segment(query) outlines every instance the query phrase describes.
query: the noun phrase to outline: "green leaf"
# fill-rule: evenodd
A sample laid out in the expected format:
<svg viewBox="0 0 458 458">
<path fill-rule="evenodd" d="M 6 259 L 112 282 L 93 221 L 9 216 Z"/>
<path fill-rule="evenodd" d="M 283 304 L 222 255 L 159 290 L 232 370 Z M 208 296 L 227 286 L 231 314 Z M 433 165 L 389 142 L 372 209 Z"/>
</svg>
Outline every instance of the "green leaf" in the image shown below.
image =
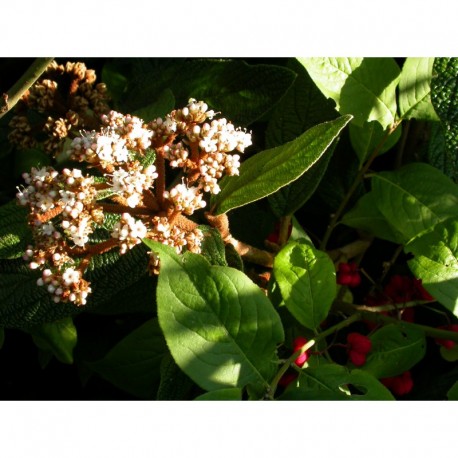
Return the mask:
<svg viewBox="0 0 458 458">
<path fill-rule="evenodd" d="M 378 208 L 393 229 L 401 234 L 406 242 L 437 224 L 449 218 L 458 216 L 458 188 L 449 178 L 433 167 L 423 163 L 412 163 L 392 172 L 384 172 L 374 175 L 372 182 L 373 193 Z"/>
<path fill-rule="evenodd" d="M 191 392 L 195 386 L 193 382 L 179 367 L 175 362 L 171 355 L 168 352 L 162 359 L 160 367 L 160 383 L 157 391 L 156 400 L 181 400 L 192 399 L 192 395 Z"/>
<path fill-rule="evenodd" d="M 408 57 L 404 64 L 400 75 L 399 86 L 399 109 L 400 117 L 404 119 L 413 119 L 435 121 L 439 120 L 431 102 L 431 81 L 434 58 L 418 58 Z"/>
<path fill-rule="evenodd" d="M 149 122 L 158 118 L 159 117 L 163 118 L 167 114 L 171 112 L 174 108 L 175 104 L 175 98 L 173 93 L 170 89 L 166 89 L 162 91 L 154 102 L 143 107 L 136 109 L 133 114 L 139 117 L 145 121 L 145 122 Z"/>
<path fill-rule="evenodd" d="M 141 399 L 154 399 L 156 394 L 160 376 L 160 366 L 162 358 L 167 354 L 167 349 L 162 332 L 156 319 L 150 319 L 129 334 L 110 350 L 103 359 L 93 362 L 85 362 L 94 372 L 117 387 Z"/>
<path fill-rule="evenodd" d="M 453 384 L 453 385 L 449 390 L 447 393 L 448 400 L 458 400 L 458 381 Z"/>
<path fill-rule="evenodd" d="M 57 306 L 52 300 L 51 295 L 42 287 L 37 286 L 36 281 L 41 276 L 39 272 L 30 270 L 22 259 L 15 260 L 0 260 L 0 326 L 8 328 L 28 328 L 34 325 L 63 319 L 78 314 L 81 310 L 73 305 L 61 303 Z"/>
<path fill-rule="evenodd" d="M 29 331 L 36 346 L 42 350 L 51 353 L 62 363 L 71 364 L 73 363 L 73 350 L 77 342 L 77 331 L 71 318 L 67 318 L 62 320 L 50 323 L 44 323 L 33 328 Z"/>
<path fill-rule="evenodd" d="M 324 364 L 319 366 L 302 370 L 296 383 L 290 384 L 283 395 L 278 399 L 285 400 L 394 400 L 394 398 L 387 388 L 382 384 L 372 375 L 363 370 L 358 369 L 350 370 L 346 367 L 335 364 Z M 357 389 L 361 394 L 345 394 L 348 390 L 349 386 Z"/>
<path fill-rule="evenodd" d="M 456 182 L 456 177 L 458 177 L 458 173 L 457 164 L 454 158 L 450 157 L 450 155 L 447 151 L 446 144 L 446 138 L 443 126 L 439 123 L 431 123 L 431 131 L 428 146 L 425 155 L 425 161 L 438 169 L 451 179 Z"/>
<path fill-rule="evenodd" d="M 226 400 L 235 401 L 242 401 L 242 391 L 238 388 L 224 388 L 226 389 L 221 389 L 208 392 L 195 398 L 195 400 L 209 400 L 222 401 Z"/>
<path fill-rule="evenodd" d="M 283 329 L 279 316 L 263 292 L 243 273 L 229 267 L 211 266 L 204 257 L 188 252 L 181 257 L 170 247 L 144 239 L 144 243 L 160 255 L 160 272 L 157 291 L 157 302 L 159 322 L 173 357 L 181 369 L 200 386 L 207 391 L 231 387 L 241 388 L 249 384 L 266 389 L 276 369 L 276 345 L 284 339 Z"/>
<path fill-rule="evenodd" d="M 218 214 L 227 212 L 232 209 L 242 206 L 260 199 L 269 195 L 300 177 L 316 163 L 328 149 L 339 134 L 352 118 L 348 116 L 343 116 L 335 120 L 324 123 L 311 128 L 295 140 L 278 147 L 264 151 L 253 156 L 243 162 L 240 168 L 240 175 L 235 177 L 226 177 L 221 180 L 221 192 L 214 198 L 213 205 L 217 207 Z"/>
<path fill-rule="evenodd" d="M 246 126 L 262 117 L 266 113 L 278 102 L 292 84 L 296 76 L 294 72 L 284 67 L 264 64 L 254 65 L 249 65 L 240 60 L 231 61 L 203 59 L 176 59 L 170 60 L 162 59 L 158 60 L 136 59 L 134 63 L 134 73 L 136 77 L 130 81 L 128 96 L 125 101 L 128 112 L 143 107 L 145 100 L 155 100 L 164 90 L 168 89 L 172 91 L 179 106 L 187 103 L 189 98 L 193 98 L 204 101 L 216 111 L 221 112 L 222 116 L 242 126 Z"/>
<path fill-rule="evenodd" d="M 28 225 L 27 218 L 28 212 L 26 208 L 18 205 L 15 200 L 14 200 L 0 207 L 0 259 L 6 259 L 17 258 L 23 255 L 28 244 L 32 243 L 32 235 Z"/>
<path fill-rule="evenodd" d="M 39 168 L 45 166 L 51 165 L 51 160 L 50 156 L 40 149 L 36 148 L 31 148 L 24 150 L 16 150 L 14 158 L 14 172 L 15 176 L 20 176 L 24 172 L 29 172 L 33 166 Z"/>
<path fill-rule="evenodd" d="M 447 221 L 436 226 L 428 232 L 412 240 L 405 248 L 405 252 L 414 254 L 414 258 L 408 261 L 409 267 L 416 277 L 421 279 L 424 287 L 433 297 L 456 316 L 458 316 L 458 222 L 456 219 Z"/>
<path fill-rule="evenodd" d="M 310 128 L 320 123 L 332 120 L 338 117 L 338 114 L 334 108 L 334 103 L 326 98 L 316 86 L 302 65 L 295 59 L 291 59 L 288 63 L 288 67 L 295 72 L 297 76 L 293 84 L 284 96 L 276 106 L 270 119 L 266 132 L 266 144 L 267 148 L 272 148 L 293 140 Z"/>
<path fill-rule="evenodd" d="M 19 328 L 28 328 L 35 325 L 50 322 L 77 315 L 83 311 L 96 311 L 98 307 L 106 310 L 111 300 L 145 276 L 148 260 L 145 247 L 140 245 L 121 256 L 115 251 L 110 252 L 95 256 L 92 260 L 85 277 L 91 284 L 92 292 L 89 296 L 87 305 L 83 307 L 77 307 L 71 303 L 60 303 L 56 305 L 45 288 L 37 286 L 37 279 L 42 276 L 39 270 L 30 270 L 27 265 L 22 259 L 8 260 L 0 260 L 0 326 Z M 150 311 L 154 311 L 154 297 L 151 297 Z M 130 311 L 130 304 L 127 300 L 124 305 L 125 310 Z"/>
<path fill-rule="evenodd" d="M 112 61 L 110 62 L 106 62 L 102 68 L 101 77 L 102 80 L 106 85 L 110 95 L 113 99 L 117 101 L 121 99 L 126 88 L 128 81 L 128 77 L 124 73 L 124 66 L 122 62 L 116 61 Z"/>
<path fill-rule="evenodd" d="M 275 257 L 273 269 L 275 279 L 279 286 L 284 303 L 293 316 L 303 325 L 309 329 L 315 330 L 326 317 L 336 295 L 336 281 L 334 264 L 326 253 L 316 249 L 311 244 L 302 242 L 288 242 Z"/>
<path fill-rule="evenodd" d="M 350 141 L 359 159 L 360 167 L 370 156 L 386 134 L 386 132 L 379 123 L 375 121 L 366 122 L 361 126 L 351 123 L 349 127 Z M 391 149 L 399 140 L 401 136 L 402 130 L 400 125 L 387 139 L 380 149 L 380 154 L 381 154 Z"/>
<path fill-rule="evenodd" d="M 223 241 L 220 233 L 217 229 L 211 228 L 207 226 L 199 226 L 199 229 L 203 232 L 204 238 L 201 243 L 201 254 L 213 265 L 227 266 L 225 250 L 225 245 Z"/>
<path fill-rule="evenodd" d="M 316 163 L 301 176 L 290 184 L 281 188 L 275 193 L 268 196 L 269 203 L 275 215 L 280 218 L 284 216 L 291 215 L 301 208 L 310 198 L 317 188 L 325 173 L 334 150 L 335 145 L 331 145 Z"/>
<path fill-rule="evenodd" d="M 371 373 L 375 377 L 379 379 L 382 378 L 396 376 L 410 369 L 424 357 L 426 349 L 426 341 L 424 332 L 402 324 L 390 324 L 383 327 L 370 336 L 372 344 L 372 348 L 368 355 L 366 363 L 363 368 L 367 372 Z"/>
<path fill-rule="evenodd" d="M 391 226 L 387 220 L 380 211 L 377 206 L 377 195 L 373 192 L 369 192 L 361 197 L 357 202 L 356 205 L 343 216 L 341 223 L 354 228 L 363 230 L 375 237 L 395 243 L 401 243 L 404 239 L 403 235 Z"/>
<path fill-rule="evenodd" d="M 396 88 L 400 74 L 400 70 L 394 59 L 390 58 L 299 58 L 299 62 L 304 66 L 315 83 L 325 96 L 334 100 L 338 111 L 342 114 L 352 114 L 354 118 L 353 123 L 360 126 L 369 121 L 378 121 L 384 129 L 394 123 L 396 114 Z"/>
<path fill-rule="evenodd" d="M 445 139 L 445 162 L 454 173 L 451 178 L 456 182 L 458 181 L 458 122 L 457 118 L 458 110 L 458 58 L 435 58 L 433 66 L 433 77 L 431 81 L 431 100 L 434 108 L 441 121 L 443 131 Z"/>
</svg>

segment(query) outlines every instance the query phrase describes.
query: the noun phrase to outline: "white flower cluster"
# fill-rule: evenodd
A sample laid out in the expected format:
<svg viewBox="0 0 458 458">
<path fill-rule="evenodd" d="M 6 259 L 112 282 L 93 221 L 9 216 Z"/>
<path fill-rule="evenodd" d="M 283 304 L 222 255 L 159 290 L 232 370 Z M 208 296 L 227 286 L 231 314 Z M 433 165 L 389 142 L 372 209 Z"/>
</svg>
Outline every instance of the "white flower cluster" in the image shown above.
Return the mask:
<svg viewBox="0 0 458 458">
<path fill-rule="evenodd" d="M 163 195 L 165 199 L 169 200 L 172 204 L 175 211 L 189 215 L 193 214 L 195 210 L 206 207 L 206 202 L 202 199 L 202 195 L 197 187 L 188 187 L 183 184 L 178 184 L 169 191 L 165 191 Z"/>
<path fill-rule="evenodd" d="M 117 163 L 123 163 L 129 160 L 129 152 L 126 145 L 126 140 L 122 138 L 112 129 L 104 129 L 100 132 L 93 131 L 89 132 L 80 132 L 81 136 L 73 139 L 69 151 L 71 159 L 82 162 L 83 161 L 95 164 L 101 163 L 105 168 L 108 164 Z"/>
<path fill-rule="evenodd" d="M 177 226 L 170 225 L 167 217 L 154 217 L 152 221 L 152 228 L 148 233 L 148 238 L 173 247 L 180 254 L 185 246 L 190 251 L 196 253 L 201 253 L 201 243 L 203 239 L 203 233 L 198 228 L 187 232 L 181 229 Z"/>
<path fill-rule="evenodd" d="M 60 239 L 63 235 L 45 215 L 55 209 L 56 215 L 60 214 L 60 225 L 64 232 L 75 245 L 82 247 L 84 246 L 93 230 L 94 217 L 98 215 L 94 208 L 96 192 L 92 177 L 83 177 L 80 169 L 64 169 L 61 174 L 50 167 L 44 167 L 40 169 L 32 168 L 31 173 L 23 174 L 24 181 L 28 184 L 27 188 L 19 191 L 16 196 L 19 203 L 24 206 L 28 205 L 31 210 L 29 218 L 32 222 L 32 226 L 43 244 L 47 239 Z"/>
<path fill-rule="evenodd" d="M 225 174 L 230 176 L 239 174 L 240 158 L 239 154 L 228 154 L 237 151 L 241 153 L 252 143 L 250 134 L 238 128 L 224 118 L 213 120 L 209 123 L 205 121 L 215 116 L 214 111 L 207 111 L 208 107 L 205 103 L 190 99 L 187 107 L 173 112 L 163 121 L 160 117 L 148 126 L 154 131 L 153 139 L 171 138 L 177 142 L 168 141 L 162 150 L 164 158 L 168 160 L 172 168 L 181 167 L 192 177 L 192 181 L 197 181 L 198 188 L 216 195 L 221 191 L 217 181 Z"/>
<path fill-rule="evenodd" d="M 239 174 L 240 156 L 235 151 L 242 153 L 251 143 L 251 135 L 237 128 L 225 119 L 212 120 L 215 114 L 205 103 L 190 99 L 188 105 L 146 125 L 140 118 L 112 111 L 101 119 L 106 126 L 99 131 L 83 132 L 70 143 L 70 159 L 88 163 L 105 178 L 96 182 L 92 176 L 83 174 L 79 169 L 65 169 L 60 173 L 51 167 L 35 168 L 23 175 L 26 185 L 16 194 L 19 204 L 30 207 L 29 221 L 34 237 L 34 246 L 27 247 L 24 257 L 32 269 L 43 268 L 42 276 L 37 283 L 46 288 L 56 302 L 70 302 L 84 306 L 91 289 L 83 274 L 92 256 L 117 247 L 122 255 L 134 247 L 145 237 L 174 247 L 178 254 L 184 249 L 200 254 L 203 233 L 181 214 L 190 215 L 206 206 L 203 196 L 204 191 L 215 194 L 220 191 L 218 180 L 225 175 Z M 104 211 L 122 214 L 121 219 L 113 226 L 110 239 L 94 244 L 89 243 L 91 234 L 104 220 Z M 182 168 L 184 176 L 181 183 L 166 190 L 164 158 L 172 168 Z M 155 149 L 157 163 L 149 166 L 151 156 L 148 148 Z M 157 259 L 151 259 L 152 271 L 157 270 Z M 74 257 L 82 259 L 78 264 Z M 135 219 L 131 214 L 141 215 Z M 129 212 L 128 207 L 136 211 Z"/>
<path fill-rule="evenodd" d="M 123 213 L 120 221 L 115 224 L 111 236 L 114 238 L 119 240 L 120 244 L 120 253 L 122 254 L 126 253 L 128 249 L 132 249 L 136 245 L 140 243 L 142 239 L 146 237 L 147 233 L 147 229 L 143 222 L 135 219 L 127 213 Z"/>
<path fill-rule="evenodd" d="M 110 184 L 114 192 L 126 199 L 127 205 L 132 208 L 133 208 L 140 204 L 142 200 L 142 195 L 145 190 L 150 189 L 153 185 L 154 181 L 157 177 L 156 169 L 154 165 L 144 168 L 137 162 L 132 162 L 128 164 L 127 170 L 122 168 L 117 169 L 110 175 L 106 174 L 111 180 Z"/>
<path fill-rule="evenodd" d="M 135 116 L 129 115 L 124 115 L 115 111 L 111 111 L 106 115 L 102 115 L 101 119 L 103 123 L 111 128 L 117 134 L 126 141 L 127 149 L 142 152 L 148 149 L 151 145 L 151 139 L 153 132 L 145 127 L 144 126 L 143 120 Z"/>
<path fill-rule="evenodd" d="M 44 269 L 42 273 L 42 277 L 37 280 L 37 285 L 44 286 L 51 295 L 55 303 L 64 302 L 71 302 L 78 306 L 86 305 L 87 298 L 91 291 L 88 281 L 84 280 L 80 271 L 68 266 L 62 273 L 54 273 L 49 269 Z"/>
</svg>

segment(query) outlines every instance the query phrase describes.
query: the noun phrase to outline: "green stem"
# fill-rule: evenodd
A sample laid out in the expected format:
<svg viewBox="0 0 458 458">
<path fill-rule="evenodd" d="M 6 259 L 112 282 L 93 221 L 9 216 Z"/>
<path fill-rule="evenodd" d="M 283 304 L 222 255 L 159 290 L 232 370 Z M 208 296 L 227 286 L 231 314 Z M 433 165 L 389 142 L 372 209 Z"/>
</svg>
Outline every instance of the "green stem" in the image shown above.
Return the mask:
<svg viewBox="0 0 458 458">
<path fill-rule="evenodd" d="M 288 369 L 299 355 L 310 349 L 315 343 L 340 330 L 361 319 L 361 315 L 357 312 L 352 315 L 346 319 L 322 332 L 313 339 L 309 341 L 300 349 L 295 352 L 286 360 L 277 373 L 273 379 L 270 385 L 269 393 L 268 398 L 273 400 L 279 382 Z"/>
<path fill-rule="evenodd" d="M 380 153 L 381 149 L 389 137 L 396 129 L 399 125 L 401 121 L 398 121 L 389 128 L 384 136 L 374 150 L 372 154 L 361 169 L 357 175 L 350 188 L 341 203 L 339 207 L 333 216 L 320 245 L 320 250 L 325 250 L 330 237 L 342 214 L 354 193 L 370 167 L 372 163 Z"/>
<path fill-rule="evenodd" d="M 27 90 L 31 87 L 44 72 L 48 66 L 53 60 L 53 58 L 37 58 L 18 81 L 13 86 L 7 93 L 7 98 L 4 98 L 6 104 L 0 108 L 0 119 L 13 108 L 22 97 Z"/>
</svg>

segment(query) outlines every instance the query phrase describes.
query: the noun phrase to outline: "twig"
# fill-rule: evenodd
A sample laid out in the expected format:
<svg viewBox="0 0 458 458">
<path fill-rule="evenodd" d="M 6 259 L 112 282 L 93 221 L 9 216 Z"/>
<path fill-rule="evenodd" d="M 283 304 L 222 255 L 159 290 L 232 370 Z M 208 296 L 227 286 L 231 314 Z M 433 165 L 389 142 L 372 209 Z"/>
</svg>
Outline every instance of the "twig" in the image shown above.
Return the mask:
<svg viewBox="0 0 458 458">
<path fill-rule="evenodd" d="M 22 97 L 24 94 L 37 80 L 41 76 L 48 66 L 53 60 L 53 58 L 37 58 L 18 81 L 13 86 L 3 98 L 4 105 L 0 109 L 0 119 L 13 108 Z"/>
</svg>

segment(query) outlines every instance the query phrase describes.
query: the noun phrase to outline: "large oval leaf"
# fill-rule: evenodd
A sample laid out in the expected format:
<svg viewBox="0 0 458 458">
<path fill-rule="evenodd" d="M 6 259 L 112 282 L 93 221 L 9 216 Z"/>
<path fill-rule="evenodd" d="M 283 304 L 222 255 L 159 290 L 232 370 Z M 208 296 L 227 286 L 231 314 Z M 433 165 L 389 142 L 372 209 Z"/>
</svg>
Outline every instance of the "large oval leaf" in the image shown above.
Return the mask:
<svg viewBox="0 0 458 458">
<path fill-rule="evenodd" d="M 311 330 L 315 330 L 326 317 L 336 295 L 336 280 L 334 264 L 326 253 L 316 249 L 311 244 L 303 242 L 291 242 L 284 246 L 275 259 L 273 269 L 275 279 L 279 286 L 284 303 L 293 316 L 302 324 Z"/>
<path fill-rule="evenodd" d="M 432 227 L 436 224 L 449 218 L 458 216 L 458 186 L 441 172 L 432 166 L 422 163 L 412 163 L 392 172 L 384 172 L 374 175 L 372 182 L 373 191 L 377 206 L 380 211 L 394 230 L 402 234 L 404 243 Z"/>
<path fill-rule="evenodd" d="M 354 118 L 353 122 L 361 127 L 365 121 L 378 121 L 384 129 L 394 123 L 396 112 L 396 86 L 399 78 L 400 70 L 394 59 L 390 58 L 300 58 L 299 60 L 306 69 L 313 80 L 326 97 L 331 98 L 336 102 L 337 110 L 342 114 L 352 114 Z"/>
<path fill-rule="evenodd" d="M 212 202 L 213 207 L 217 206 L 217 213 L 220 214 L 263 198 L 271 194 L 297 179 L 313 166 L 328 149 L 339 134 L 351 119 L 351 116 L 343 116 L 335 120 L 320 124 L 308 130 L 296 139 L 281 146 L 266 150 L 251 157 L 242 163 L 239 176 L 233 177 L 225 177 L 221 182 L 221 192 L 215 196 Z"/>
<path fill-rule="evenodd" d="M 189 252 L 182 256 L 177 255 L 173 248 L 144 239 L 145 244 L 160 255 L 160 272 L 157 291 L 157 302 L 159 322 L 173 357 L 181 369 L 201 387 L 209 391 L 230 387 L 242 388 L 249 384 L 266 390 L 276 368 L 276 345 L 284 340 L 284 334 L 280 318 L 270 302 L 261 290 L 243 273 L 230 267 L 212 266 L 204 257 Z"/>
<path fill-rule="evenodd" d="M 406 119 L 414 118 L 424 120 L 435 121 L 439 120 L 431 102 L 431 81 L 434 58 L 418 58 L 408 57 L 405 62 L 402 69 L 399 82 L 399 110 L 401 118 Z"/>
<path fill-rule="evenodd" d="M 335 364 L 326 364 L 315 367 L 311 367 L 301 371 L 297 382 L 291 384 L 285 392 L 279 399 L 284 400 L 394 400 L 392 394 L 372 375 L 363 370 L 355 369 L 351 371 L 346 367 Z M 354 387 L 362 394 L 347 394 L 349 385 Z"/>
<path fill-rule="evenodd" d="M 414 254 L 414 258 L 408 261 L 409 266 L 416 277 L 421 279 L 424 286 L 430 294 L 455 315 L 458 316 L 458 222 L 456 219 L 439 224 L 433 229 L 419 237 L 412 240 L 405 248 L 405 252 Z"/>
<path fill-rule="evenodd" d="M 161 361 L 168 353 L 162 332 L 156 319 L 151 319 L 130 333 L 113 347 L 102 360 L 91 362 L 84 362 L 87 366 L 103 378 L 119 388 L 137 397 L 144 399 L 151 399 L 155 397 L 159 382 Z"/>
<path fill-rule="evenodd" d="M 366 363 L 363 369 L 378 378 L 380 378 L 396 376 L 410 369 L 424 357 L 426 349 L 426 341 L 424 332 L 405 325 L 390 324 L 383 327 L 370 336 L 372 343 L 372 350 L 368 355 Z"/>
</svg>

